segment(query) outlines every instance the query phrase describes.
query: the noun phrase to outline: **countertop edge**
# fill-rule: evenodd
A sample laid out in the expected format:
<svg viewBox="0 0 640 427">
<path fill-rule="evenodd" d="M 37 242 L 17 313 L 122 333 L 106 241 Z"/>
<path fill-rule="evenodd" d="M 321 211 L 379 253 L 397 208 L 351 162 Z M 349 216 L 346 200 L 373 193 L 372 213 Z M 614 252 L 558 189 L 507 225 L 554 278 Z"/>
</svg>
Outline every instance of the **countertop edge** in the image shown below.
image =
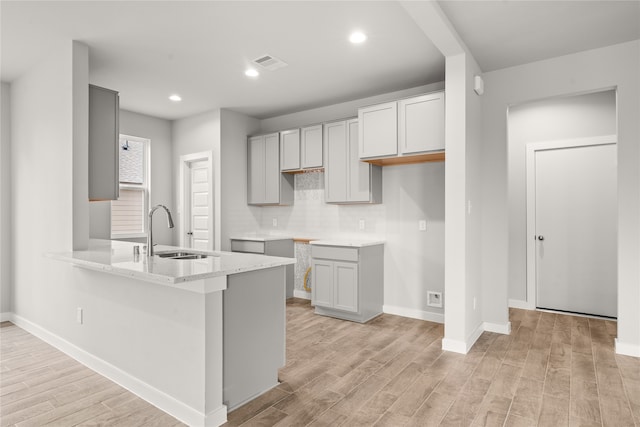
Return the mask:
<svg viewBox="0 0 640 427">
<path fill-rule="evenodd" d="M 349 247 L 358 248 L 372 246 L 380 245 L 384 245 L 385 241 L 380 240 L 376 241 L 350 241 L 328 240 L 314 240 L 309 243 L 310 245 L 323 246 Z"/>
<path fill-rule="evenodd" d="M 245 265 L 230 267 L 222 269 L 185 275 L 168 275 L 136 270 L 114 265 L 108 262 L 79 258 L 80 254 L 85 256 L 93 252 L 97 255 L 102 252 L 96 248 L 78 251 L 59 253 L 48 253 L 44 254 L 47 258 L 58 261 L 70 263 L 74 266 L 127 278 L 165 285 L 175 288 L 201 293 L 206 293 L 221 290 L 219 285 L 213 286 L 199 282 L 209 279 L 258 270 L 285 266 L 296 262 L 296 258 L 291 258 L 257 255 L 266 258 L 262 261 L 253 260 Z M 243 256 L 237 253 L 216 253 L 208 251 L 194 251 L 220 257 L 231 256 Z M 163 247 L 163 251 L 167 248 L 180 249 L 171 247 Z M 146 256 L 141 254 L 140 258 Z M 175 262 L 184 262 L 175 260 Z"/>
</svg>

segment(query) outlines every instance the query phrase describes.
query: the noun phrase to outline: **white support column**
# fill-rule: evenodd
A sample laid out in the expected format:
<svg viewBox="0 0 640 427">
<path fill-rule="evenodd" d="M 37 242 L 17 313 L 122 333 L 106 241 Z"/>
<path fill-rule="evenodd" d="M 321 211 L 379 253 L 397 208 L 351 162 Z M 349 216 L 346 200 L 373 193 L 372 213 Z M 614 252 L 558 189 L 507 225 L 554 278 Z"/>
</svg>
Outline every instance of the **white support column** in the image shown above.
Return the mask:
<svg viewBox="0 0 640 427">
<path fill-rule="evenodd" d="M 473 93 L 473 79 L 475 74 L 480 74 L 481 70 L 446 16 L 435 1 L 400 1 L 401 5 L 445 57 L 446 62 L 445 83 L 446 102 L 445 113 L 446 166 L 445 171 L 445 290 L 444 301 L 445 335 L 443 341 L 443 349 L 466 354 L 484 329 L 481 310 L 480 258 L 478 239 L 480 234 L 478 212 L 472 212 L 471 201 L 477 198 L 477 186 L 474 182 L 479 170 L 478 146 L 472 146 L 473 150 L 468 150 L 468 144 L 479 144 L 481 110 L 479 101 L 470 97 L 478 96 Z"/>
</svg>

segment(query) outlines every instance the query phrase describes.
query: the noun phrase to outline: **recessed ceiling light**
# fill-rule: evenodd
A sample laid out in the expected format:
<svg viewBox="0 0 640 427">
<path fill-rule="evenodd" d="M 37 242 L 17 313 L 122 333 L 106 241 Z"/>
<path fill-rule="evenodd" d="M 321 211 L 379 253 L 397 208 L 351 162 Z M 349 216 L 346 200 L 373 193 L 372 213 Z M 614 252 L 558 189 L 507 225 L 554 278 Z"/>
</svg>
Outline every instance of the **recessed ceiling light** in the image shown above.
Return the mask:
<svg viewBox="0 0 640 427">
<path fill-rule="evenodd" d="M 252 68 L 245 70 L 245 75 L 249 77 L 255 77 L 259 76 L 259 72 L 256 70 Z"/>
<path fill-rule="evenodd" d="M 169 98 L 171 101 L 178 102 L 182 100 L 182 99 L 179 95 L 175 94 L 171 95 L 170 94 Z"/>
<path fill-rule="evenodd" d="M 349 38 L 350 42 L 356 44 L 362 43 L 366 41 L 367 37 L 364 33 L 357 31 L 351 34 Z"/>
</svg>

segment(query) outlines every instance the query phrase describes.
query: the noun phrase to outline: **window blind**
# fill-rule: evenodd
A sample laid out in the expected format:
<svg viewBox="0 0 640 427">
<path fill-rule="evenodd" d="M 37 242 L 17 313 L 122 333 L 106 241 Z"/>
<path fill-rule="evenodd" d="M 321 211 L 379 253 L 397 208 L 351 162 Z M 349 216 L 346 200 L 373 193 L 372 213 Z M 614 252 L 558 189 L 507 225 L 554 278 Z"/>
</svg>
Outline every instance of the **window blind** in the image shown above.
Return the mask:
<svg viewBox="0 0 640 427">
<path fill-rule="evenodd" d="M 144 226 L 144 214 L 145 192 L 144 188 L 137 189 L 123 188 L 121 186 L 119 199 L 111 202 L 111 232 L 112 236 L 133 235 L 145 233 Z"/>
</svg>

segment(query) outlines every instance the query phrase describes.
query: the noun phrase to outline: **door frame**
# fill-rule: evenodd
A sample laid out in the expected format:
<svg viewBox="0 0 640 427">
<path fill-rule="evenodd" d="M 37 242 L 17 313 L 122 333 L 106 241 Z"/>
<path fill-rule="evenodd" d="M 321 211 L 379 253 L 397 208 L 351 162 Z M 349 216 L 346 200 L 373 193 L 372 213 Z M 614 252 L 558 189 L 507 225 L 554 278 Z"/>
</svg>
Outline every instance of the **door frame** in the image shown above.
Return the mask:
<svg viewBox="0 0 640 427">
<path fill-rule="evenodd" d="M 537 293 L 537 288 L 536 275 L 537 271 L 536 248 L 536 216 L 535 155 L 537 151 L 543 151 L 556 149 L 582 147 L 602 145 L 609 145 L 617 143 L 617 135 L 604 135 L 606 136 L 588 137 L 573 139 L 556 140 L 530 143 L 526 144 L 526 225 L 527 229 L 526 236 L 526 291 L 526 309 L 535 310 L 537 305 L 536 297 Z"/>
<path fill-rule="evenodd" d="M 205 152 L 194 153 L 180 156 L 179 188 L 178 186 L 179 198 L 178 210 L 179 222 L 178 226 L 179 240 L 179 247 L 187 247 L 186 234 L 186 229 L 187 217 L 184 213 L 190 210 L 186 205 L 187 199 L 187 191 L 189 191 L 189 182 L 188 178 L 189 172 L 189 164 L 198 161 L 206 161 L 209 177 L 209 201 L 208 205 L 209 211 L 209 239 L 210 245 L 209 250 L 214 250 L 215 245 L 214 238 L 214 234 L 215 214 L 214 210 L 213 155 L 212 151 L 203 151 Z"/>
</svg>

